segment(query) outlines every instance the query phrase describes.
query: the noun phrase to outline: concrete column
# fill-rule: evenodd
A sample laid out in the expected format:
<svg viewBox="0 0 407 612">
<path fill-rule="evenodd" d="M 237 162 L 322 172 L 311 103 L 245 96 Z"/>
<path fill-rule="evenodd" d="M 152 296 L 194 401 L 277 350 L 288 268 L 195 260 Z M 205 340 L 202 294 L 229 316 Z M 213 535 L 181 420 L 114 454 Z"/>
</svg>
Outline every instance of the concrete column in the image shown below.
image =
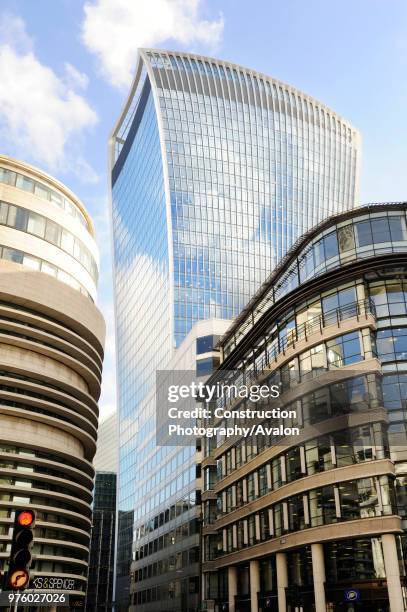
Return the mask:
<svg viewBox="0 0 407 612">
<path fill-rule="evenodd" d="M 323 545 L 319 543 L 311 545 L 313 576 L 315 603 L 315 612 L 326 612 L 325 584 L 325 569 Z"/>
<path fill-rule="evenodd" d="M 251 608 L 251 612 L 259 612 L 258 601 L 258 594 L 260 591 L 260 568 L 258 560 L 250 560 L 250 590 Z"/>
<path fill-rule="evenodd" d="M 237 568 L 234 566 L 228 566 L 228 594 L 229 612 L 235 612 L 235 597 L 238 592 L 238 587 Z"/>
<path fill-rule="evenodd" d="M 405 610 L 403 599 L 400 577 L 399 565 L 397 551 L 396 542 L 394 534 L 385 534 L 381 536 L 382 542 L 384 560 L 390 607 L 390 612 L 401 612 Z"/>
<path fill-rule="evenodd" d="M 286 603 L 286 588 L 288 585 L 288 581 L 287 562 L 286 553 L 277 553 L 276 556 L 277 587 L 278 599 L 278 608 L 279 612 L 286 612 L 287 608 Z"/>
</svg>

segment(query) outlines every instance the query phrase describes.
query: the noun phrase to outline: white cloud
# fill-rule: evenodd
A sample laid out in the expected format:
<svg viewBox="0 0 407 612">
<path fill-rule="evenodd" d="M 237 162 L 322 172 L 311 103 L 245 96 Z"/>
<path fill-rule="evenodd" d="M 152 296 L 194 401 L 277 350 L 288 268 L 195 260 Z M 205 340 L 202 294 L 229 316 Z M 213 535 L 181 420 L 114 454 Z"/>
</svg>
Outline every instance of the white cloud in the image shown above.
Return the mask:
<svg viewBox="0 0 407 612">
<path fill-rule="evenodd" d="M 81 155 L 75 159 L 71 158 L 68 160 L 69 168 L 66 169 L 70 170 L 80 178 L 83 183 L 94 184 L 99 182 L 100 178 L 99 176 L 90 164 Z"/>
<path fill-rule="evenodd" d="M 29 35 L 27 34 L 24 21 L 19 17 L 5 11 L 0 16 L 0 40 L 2 45 L 9 45 L 18 50 L 22 53 L 32 51 L 33 47 L 33 42 Z"/>
<path fill-rule="evenodd" d="M 79 71 L 71 64 L 68 62 L 65 63 L 66 83 L 67 85 L 73 87 L 71 88 L 76 88 L 84 90 L 88 87 L 89 80 L 86 74 Z"/>
<path fill-rule="evenodd" d="M 24 23 L 19 17 L 7 15 L 0 24 L 0 131 L 3 152 L 9 149 L 11 153 L 33 161 L 43 163 L 53 172 L 57 169 L 70 170 L 81 176 L 84 168 L 84 162 L 78 152 L 78 142 L 84 130 L 97 122 L 97 116 L 84 97 L 76 93 L 75 89 L 86 84 L 86 78 L 73 67 L 66 68 L 70 76 L 61 78 L 50 68 L 40 62 L 33 51 L 33 45 L 25 30 Z M 16 36 L 1 36 L 6 30 L 4 23 L 6 18 L 8 27 Z M 85 180 L 95 179 L 87 165 Z M 75 75 L 76 84 L 72 83 Z"/>
<path fill-rule="evenodd" d="M 199 13 L 203 0 L 97 0 L 93 3 L 87 2 L 84 7 L 85 15 L 82 31 L 83 40 L 88 49 L 98 57 L 103 74 L 112 85 L 119 87 L 127 87 L 133 76 L 138 48 L 145 46 L 157 46 L 167 41 L 173 41 L 182 45 L 201 44 L 213 49 L 219 44 L 223 31 L 224 23 L 222 14 L 217 20 L 208 21 L 200 18 Z"/>
</svg>

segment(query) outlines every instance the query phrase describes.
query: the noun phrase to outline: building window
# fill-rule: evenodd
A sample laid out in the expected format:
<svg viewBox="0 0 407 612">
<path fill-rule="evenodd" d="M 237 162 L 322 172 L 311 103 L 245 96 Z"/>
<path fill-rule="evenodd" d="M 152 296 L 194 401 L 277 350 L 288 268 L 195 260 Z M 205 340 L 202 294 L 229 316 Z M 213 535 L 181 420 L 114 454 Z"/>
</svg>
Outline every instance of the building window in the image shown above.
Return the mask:
<svg viewBox="0 0 407 612">
<path fill-rule="evenodd" d="M 382 330 L 378 330 L 376 340 L 376 344 L 379 358 L 383 361 L 406 360 L 407 358 L 407 327 L 395 328 Z"/>
<path fill-rule="evenodd" d="M 284 529 L 283 514 L 283 505 L 282 503 L 278 503 L 273 506 L 273 516 L 274 532 L 274 536 L 277 537 L 281 535 L 282 535 Z"/>
<path fill-rule="evenodd" d="M 17 187 L 30 193 L 35 193 L 36 196 L 50 201 L 64 209 L 71 215 L 80 221 L 83 226 L 87 227 L 87 223 L 82 213 L 71 202 L 64 198 L 58 193 L 50 189 L 43 184 L 21 174 L 13 172 L 4 168 L 0 168 L 0 183 L 2 183 Z"/>
<path fill-rule="evenodd" d="M 407 310 L 406 306 L 407 298 L 407 284 L 400 280 L 387 280 L 385 281 L 371 283 L 369 289 L 370 295 L 375 305 L 377 317 L 383 317 L 405 315 Z"/>
<path fill-rule="evenodd" d="M 239 507 L 243 505 L 243 482 L 244 481 L 240 480 L 236 483 L 236 506 Z"/>
<path fill-rule="evenodd" d="M 331 542 L 324 544 L 326 576 L 327 582 L 334 583 L 345 581 L 370 580 L 385 577 L 384 561 L 383 556 L 380 538 L 368 538 L 370 539 L 346 540 L 341 540 L 337 542 Z"/>
<path fill-rule="evenodd" d="M 395 485 L 395 490 L 397 502 L 398 512 L 403 519 L 407 518 L 407 476 L 400 476 L 396 478 Z"/>
<path fill-rule="evenodd" d="M 308 495 L 309 501 L 310 522 L 312 527 L 333 523 L 337 521 L 336 514 L 336 510 L 334 492 L 333 486 L 328 486 L 318 489 L 311 490 Z"/>
<path fill-rule="evenodd" d="M 303 396 L 301 400 L 302 405 L 303 419 L 305 425 L 312 424 L 322 421 L 330 416 L 329 393 L 328 389 L 322 389 Z"/>
<path fill-rule="evenodd" d="M 344 312 L 344 319 L 347 316 L 353 316 L 356 312 L 356 303 L 357 299 L 356 292 L 356 288 L 354 286 L 335 292 L 322 298 L 322 304 L 324 315 L 324 319 L 325 325 L 337 322 L 338 317 L 337 308 Z M 352 305 L 354 312 L 351 311 Z"/>
<path fill-rule="evenodd" d="M 252 473 L 248 475 L 247 480 L 248 500 L 249 502 L 254 500 L 255 498 L 255 475 L 256 474 Z"/>
<path fill-rule="evenodd" d="M 328 470 L 332 468 L 332 464 L 331 445 L 329 436 L 322 436 L 305 444 L 305 454 L 306 458 L 307 474 L 311 475 L 319 472 Z"/>
<path fill-rule="evenodd" d="M 363 360 L 359 332 L 353 332 L 327 341 L 327 355 L 328 363 L 330 368 L 341 367 Z"/>
<path fill-rule="evenodd" d="M 272 475 L 272 479 L 273 489 L 275 489 L 279 488 L 282 484 L 282 476 L 281 461 L 279 457 L 277 458 L 272 460 L 271 467 Z"/>
<path fill-rule="evenodd" d="M 287 553 L 287 564 L 289 583 L 290 586 L 296 585 L 301 586 L 307 585 L 312 586 L 313 584 L 312 566 L 311 555 L 311 546 L 307 546 L 295 551 Z"/>
<path fill-rule="evenodd" d="M 268 490 L 267 479 L 267 469 L 265 465 L 259 468 L 259 492 L 260 496 L 264 495 L 266 494 Z"/>
<path fill-rule="evenodd" d="M 267 509 L 260 511 L 260 537 L 261 541 L 264 541 L 270 538 L 269 521 L 269 514 Z"/>
<path fill-rule="evenodd" d="M 237 524 L 237 544 L 239 550 L 245 546 L 244 537 L 244 522 L 243 520 L 239 520 Z"/>
<path fill-rule="evenodd" d="M 302 375 L 314 372 L 323 371 L 325 364 L 325 359 L 324 346 L 320 344 L 306 351 L 300 355 L 300 370 Z"/>
<path fill-rule="evenodd" d="M 342 519 L 349 520 L 360 518 L 364 518 L 377 516 L 381 514 L 379 505 L 377 489 L 373 478 L 367 478 L 354 481 L 344 482 L 339 485 L 339 489 Z"/>
<path fill-rule="evenodd" d="M 196 354 L 201 354 L 215 350 L 216 345 L 219 339 L 219 336 L 211 335 L 200 337 L 196 339 Z"/>
<path fill-rule="evenodd" d="M 287 482 L 290 482 L 299 478 L 301 478 L 302 474 L 301 465 L 300 452 L 299 447 L 295 447 L 289 450 L 286 455 L 286 470 Z"/>
<path fill-rule="evenodd" d="M 405 240 L 405 220 L 401 217 L 394 216 L 375 218 L 355 223 L 358 245 L 360 247 L 377 244 L 395 242 Z"/>
<path fill-rule="evenodd" d="M 96 263 L 85 244 L 80 241 L 56 223 L 45 217 L 22 207 L 18 207 L 1 201 L 0 206 L 0 224 L 37 236 L 57 246 L 75 257 L 84 267 L 90 274 L 94 280 L 97 280 L 98 273 Z M 63 235 L 65 240 L 60 240 Z"/>
<path fill-rule="evenodd" d="M 373 379 L 373 385 L 369 384 L 367 378 L 359 376 L 330 386 L 329 391 L 332 413 L 334 415 L 338 415 L 350 412 L 364 411 L 369 409 L 371 401 L 373 400 L 374 392 L 377 392 L 377 387 L 375 379 Z"/>
<path fill-rule="evenodd" d="M 303 495 L 302 494 L 294 496 L 288 499 L 288 508 L 289 530 L 292 531 L 296 531 L 304 529 L 305 525 L 304 510 Z"/>
<path fill-rule="evenodd" d="M 256 534 L 255 521 L 255 517 L 254 515 L 250 515 L 248 519 L 248 531 L 249 545 L 254 545 L 256 542 Z"/>
<path fill-rule="evenodd" d="M 210 358 L 202 359 L 196 361 L 196 376 L 208 376 L 218 367 L 220 362 L 219 358 L 211 357 Z"/>
<path fill-rule="evenodd" d="M 350 251 L 355 249 L 355 242 L 353 225 L 350 224 L 343 227 L 339 227 L 337 231 L 338 235 L 339 250 L 341 254 L 347 253 Z"/>
</svg>

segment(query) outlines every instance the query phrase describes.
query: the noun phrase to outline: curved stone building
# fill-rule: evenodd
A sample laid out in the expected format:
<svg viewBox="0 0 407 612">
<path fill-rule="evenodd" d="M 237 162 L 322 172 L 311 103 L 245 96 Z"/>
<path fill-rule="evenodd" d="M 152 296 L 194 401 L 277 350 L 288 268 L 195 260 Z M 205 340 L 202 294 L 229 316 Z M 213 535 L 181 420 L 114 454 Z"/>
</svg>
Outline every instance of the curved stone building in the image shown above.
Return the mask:
<svg viewBox="0 0 407 612">
<path fill-rule="evenodd" d="M 120 513 L 117 564 L 117 597 L 123 599 L 123 611 L 129 604 L 130 559 L 142 542 L 133 540 L 133 534 L 142 533 L 145 525 L 177 504 L 187 508 L 197 488 L 194 476 L 179 450 L 177 480 L 177 488 L 168 500 L 167 483 L 158 484 L 169 458 L 154 446 L 155 404 L 147 399 L 154 386 L 156 369 L 164 368 L 198 320 L 234 318 L 240 311 L 299 235 L 330 214 L 353 208 L 358 199 L 360 140 L 357 130 L 335 112 L 308 95 L 269 76 L 229 62 L 193 54 L 141 48 L 134 82 L 111 138 L 110 151 L 115 278 L 120 435 L 120 452 L 118 509 Z M 143 578 L 134 587 L 130 602 L 144 610 L 182 610 L 185 594 L 196 588 L 179 575 L 164 584 L 162 576 Z M 150 545 L 159 538 L 156 528 L 147 535 Z M 146 557 L 137 567 L 151 566 L 157 561 Z M 165 561 L 172 555 L 164 551 Z"/>
<path fill-rule="evenodd" d="M 262 426 L 298 428 L 298 434 L 282 437 L 273 431 L 235 439 L 209 438 L 204 440 L 203 545 L 204 596 L 209 609 L 243 612 L 273 611 L 392 612 L 406 611 L 407 493 L 407 412 L 407 203 L 365 206 L 327 219 L 300 239 L 221 339 L 223 361 L 208 384 L 221 380 L 237 384 L 280 384 L 281 391 L 278 406 L 293 413 L 283 420 L 266 420 Z M 222 407 L 235 409 L 272 407 L 274 400 L 257 403 L 232 398 Z"/>
<path fill-rule="evenodd" d="M 94 470 L 92 466 L 96 445 L 104 337 L 104 320 L 94 303 L 98 270 L 98 256 L 91 219 L 80 201 L 63 185 L 48 175 L 27 164 L 2 155 L 0 159 L 0 571 L 6 570 L 15 508 L 30 506 L 37 512 L 31 586 L 45 589 L 45 578 L 49 578 L 48 589 L 53 585 L 80 595 L 85 594 L 91 521 L 91 508 Z"/>
</svg>

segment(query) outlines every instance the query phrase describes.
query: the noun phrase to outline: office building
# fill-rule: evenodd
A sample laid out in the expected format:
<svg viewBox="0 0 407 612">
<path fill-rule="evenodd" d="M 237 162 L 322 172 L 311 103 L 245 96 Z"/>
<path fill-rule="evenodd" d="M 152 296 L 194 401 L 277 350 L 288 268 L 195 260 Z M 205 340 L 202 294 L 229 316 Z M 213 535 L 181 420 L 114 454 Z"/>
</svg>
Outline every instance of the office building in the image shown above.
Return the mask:
<svg viewBox="0 0 407 612">
<path fill-rule="evenodd" d="M 116 526 L 116 508 L 118 453 L 117 413 L 115 412 L 100 422 L 98 432 L 97 450 L 94 460 L 95 475 L 94 498 L 92 510 L 92 525 L 87 596 L 86 601 L 86 612 L 111 612 L 113 604 L 113 584 Z"/>
<path fill-rule="evenodd" d="M 85 595 L 88 562 L 94 470 L 92 462 L 96 449 L 97 426 L 105 328 L 102 316 L 95 304 L 98 269 L 98 255 L 92 222 L 82 203 L 59 181 L 23 162 L 0 155 L 0 435 L 0 572 L 7 570 L 15 509 L 28 506 L 36 511 L 31 584 L 34 588 L 55 588 L 56 584 L 80 597 Z"/>
<path fill-rule="evenodd" d="M 100 422 L 98 430 L 98 435 L 97 450 L 94 459 L 94 467 L 96 471 L 107 472 L 113 472 L 117 473 L 118 465 L 118 448 L 117 413 L 116 411 Z"/>
<path fill-rule="evenodd" d="M 132 560 L 131 568 L 130 596 L 132 608 L 150 606 L 155 612 L 173 610 L 197 610 L 201 597 L 200 567 L 201 513 L 200 499 L 203 485 L 201 475 L 201 440 L 177 438 L 175 443 L 164 432 L 156 455 L 160 468 L 152 477 L 151 485 L 156 495 L 168 501 L 154 514 L 147 517 L 136 530 L 134 537 L 134 555 L 129 547 L 125 560 L 131 555 Z M 231 321 L 211 319 L 204 321 L 198 321 L 177 350 L 165 369 L 169 372 L 160 372 L 160 384 L 165 394 L 169 384 L 175 380 L 179 383 L 186 377 L 190 380 L 204 381 L 219 363 L 219 352 L 215 345 L 229 326 Z M 158 414 L 157 424 L 166 432 L 169 424 L 164 411 Z"/>
<path fill-rule="evenodd" d="M 224 380 L 233 383 L 280 385 L 279 407 L 295 413 L 283 421 L 264 421 L 263 426 L 297 427 L 299 434 L 281 438 L 273 432 L 245 437 L 206 439 L 203 445 L 203 585 L 206 609 L 234 612 L 284 611 L 313 611 L 401 612 L 406 609 L 407 449 L 406 443 L 407 367 L 407 203 L 368 206 L 343 213 L 324 221 L 299 240 L 237 318 L 220 342 L 222 363 L 208 383 Z M 258 403 L 230 398 L 223 408 L 260 410 L 272 406 L 274 399 Z"/>
<path fill-rule="evenodd" d="M 89 563 L 88 586 L 86 600 L 86 612 L 110 612 L 113 608 L 113 586 L 116 516 L 116 485 L 117 473 L 97 471 L 95 477 L 94 498 L 92 510 L 92 527 Z"/>
<path fill-rule="evenodd" d="M 236 316 L 298 236 L 331 213 L 351 209 L 357 200 L 360 149 L 358 132 L 330 109 L 294 88 L 262 74 L 225 62 L 191 54 L 141 49 L 134 83 L 110 141 L 118 368 L 120 452 L 118 486 L 118 511 L 124 524 L 118 535 L 117 595 L 123 597 L 123 610 L 128 604 L 129 550 L 135 553 L 131 535 L 147 520 L 173 505 L 160 490 L 153 490 L 153 483 L 161 468 L 154 440 L 155 405 L 152 401 L 156 369 L 165 366 L 197 321 L 212 318 L 230 319 Z M 154 604 L 146 604 L 146 609 L 154 609 Z"/>
</svg>

